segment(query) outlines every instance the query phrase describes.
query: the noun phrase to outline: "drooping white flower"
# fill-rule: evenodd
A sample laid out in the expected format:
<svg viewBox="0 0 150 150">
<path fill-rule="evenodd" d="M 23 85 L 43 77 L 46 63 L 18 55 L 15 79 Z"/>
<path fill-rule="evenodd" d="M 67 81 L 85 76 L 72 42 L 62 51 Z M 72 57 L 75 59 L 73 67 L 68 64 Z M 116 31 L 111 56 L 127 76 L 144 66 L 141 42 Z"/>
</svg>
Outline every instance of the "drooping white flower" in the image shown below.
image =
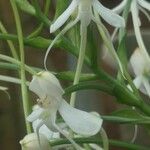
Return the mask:
<svg viewBox="0 0 150 150">
<path fill-rule="evenodd" d="M 63 26 L 68 19 L 73 13 L 73 12 L 77 10 L 77 16 L 75 20 L 66 25 L 66 27 L 58 34 L 50 45 L 47 51 L 45 56 L 44 63 L 45 69 L 46 67 L 46 63 L 47 57 L 52 47 L 61 35 L 65 34 L 67 31 L 80 21 L 80 34 L 81 38 L 79 56 L 76 71 L 74 80 L 73 85 L 74 85 L 78 84 L 82 68 L 85 55 L 86 46 L 87 38 L 87 28 L 91 21 L 94 21 L 99 28 L 103 30 L 102 28 L 103 28 L 101 24 L 95 15 L 95 12 L 99 14 L 106 22 L 113 26 L 118 27 L 124 27 L 125 25 L 124 19 L 118 15 L 116 14 L 111 10 L 105 7 L 97 0 L 72 0 L 71 4 L 69 6 L 56 20 L 50 27 L 50 32 L 52 33 L 54 32 L 62 26 Z M 111 49 L 108 45 L 110 51 L 114 58 L 118 61 L 121 72 L 123 72 L 123 71 L 120 60 L 119 59 L 112 45 L 110 46 L 112 47 Z M 76 93 L 72 93 L 71 98 L 71 105 L 74 106 L 75 101 Z M 106 34 L 105 31 L 103 31 L 102 35 Z M 108 43 L 105 37 L 104 42 Z M 107 36 L 108 35 L 104 36 L 107 37 Z M 104 37 L 103 35 L 102 38 Z"/>
<path fill-rule="evenodd" d="M 106 22 L 115 27 L 124 27 L 125 25 L 124 19 L 118 15 L 116 14 L 111 10 L 105 7 L 97 0 L 72 0 L 71 4 L 69 6 L 57 19 L 50 27 L 50 33 L 52 33 L 59 29 L 59 28 L 65 24 L 65 23 L 77 8 L 78 13 L 76 19 L 68 24 L 67 25 L 56 37 L 49 47 L 46 53 L 44 63 L 46 68 L 46 61 L 48 54 L 52 47 L 61 35 L 65 34 L 67 31 L 80 21 L 81 22 L 80 29 L 81 38 L 83 34 L 84 35 L 86 36 L 85 32 L 86 32 L 87 28 L 91 21 L 94 21 L 98 26 L 99 24 L 97 21 L 93 12 L 94 9 Z M 86 41 L 86 37 L 85 36 L 85 39 Z M 83 32 L 84 30 L 84 34 Z"/>
<path fill-rule="evenodd" d="M 141 23 L 141 21 L 139 15 L 139 11 L 141 11 L 146 15 L 150 22 L 150 17 L 148 13 L 147 14 L 146 10 L 150 11 L 150 2 L 149 2 L 145 0 L 132 0 L 131 5 L 130 11 L 131 11 L 133 23 L 136 39 L 139 47 L 143 54 L 147 59 L 148 61 L 149 59 L 149 55 L 147 51 L 144 43 L 142 37 L 140 29 Z M 119 13 L 123 11 L 127 3 L 127 0 L 123 0 L 118 6 L 113 9 L 114 12 Z"/>
<path fill-rule="evenodd" d="M 39 134 L 40 139 L 40 143 L 39 145 L 38 138 L 38 137 L 36 133 L 32 133 L 27 135 L 20 141 L 20 142 L 22 150 L 51 150 L 50 145 L 49 147 L 49 142 L 45 136 L 41 134 Z"/>
<path fill-rule="evenodd" d="M 50 130 L 54 132 L 58 132 L 58 131 L 68 138 L 71 143 L 75 145 L 76 149 L 80 149 L 74 141 L 68 136 L 63 131 L 56 123 L 56 119 L 57 111 L 58 111 L 64 120 L 65 122 L 75 133 L 80 134 L 86 136 L 91 136 L 97 134 L 100 129 L 102 124 L 102 120 L 101 118 L 91 114 L 84 111 L 79 110 L 70 106 L 62 97 L 62 96 L 64 92 L 57 78 L 52 74 L 46 71 L 45 72 L 41 72 L 34 76 L 29 86 L 29 89 L 38 95 L 39 99 L 38 100 L 39 108 L 34 110 L 28 117 L 27 120 L 31 122 L 38 120 L 38 122 L 36 125 L 36 131 L 39 132 L 39 128 L 43 125 L 45 124 Z"/>
<path fill-rule="evenodd" d="M 147 60 L 142 52 L 143 51 L 141 51 L 138 49 L 136 49 L 132 55 L 130 59 L 130 62 L 133 69 L 135 75 L 135 79 L 133 81 L 135 85 L 137 88 L 138 89 L 142 92 L 150 97 L 150 85 L 149 81 L 150 77 L 150 64 L 149 62 L 150 60 Z"/>
</svg>

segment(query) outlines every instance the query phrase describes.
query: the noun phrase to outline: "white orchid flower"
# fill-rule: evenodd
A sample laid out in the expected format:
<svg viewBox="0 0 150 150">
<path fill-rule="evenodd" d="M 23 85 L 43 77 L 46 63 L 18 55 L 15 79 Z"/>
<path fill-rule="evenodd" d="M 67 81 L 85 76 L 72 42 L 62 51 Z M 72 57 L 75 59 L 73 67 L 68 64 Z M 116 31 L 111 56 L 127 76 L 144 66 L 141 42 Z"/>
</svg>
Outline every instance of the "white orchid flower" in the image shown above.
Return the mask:
<svg viewBox="0 0 150 150">
<path fill-rule="evenodd" d="M 147 14 L 146 10 L 150 11 L 150 2 L 149 2 L 145 0 L 132 0 L 131 5 L 130 11 L 131 11 L 133 23 L 136 39 L 139 47 L 143 54 L 147 59 L 148 61 L 149 59 L 149 55 L 147 51 L 144 43 L 142 37 L 140 29 L 141 23 L 140 17 L 139 16 L 139 12 L 140 10 L 146 15 L 150 22 L 150 17 L 148 13 Z M 123 0 L 118 6 L 113 9 L 114 12 L 118 13 L 122 12 L 125 7 L 127 3 L 127 0 Z"/>
<path fill-rule="evenodd" d="M 51 150 L 50 145 L 49 147 L 49 142 L 45 136 L 41 134 L 39 134 L 40 139 L 40 143 L 39 145 L 38 138 L 38 137 L 36 133 L 32 133 L 27 135 L 20 141 L 20 142 L 22 150 Z"/>
<path fill-rule="evenodd" d="M 149 62 L 150 60 L 147 60 L 142 52 L 138 49 L 136 49 L 132 55 L 130 59 L 130 62 L 133 69 L 135 75 L 135 79 L 133 81 L 135 85 L 137 88 L 138 89 L 143 93 L 149 96 L 150 98 L 150 85 L 149 81 L 150 77 L 150 64 Z"/>
<path fill-rule="evenodd" d="M 50 51 L 52 47 L 61 35 L 65 34 L 67 31 L 80 21 L 80 34 L 81 38 L 79 56 L 74 81 L 73 85 L 78 84 L 80 75 L 81 72 L 84 59 L 86 47 L 87 37 L 87 28 L 91 21 L 94 21 L 98 27 L 103 28 L 100 22 L 96 19 L 95 15 L 96 14 L 92 12 L 97 12 L 106 22 L 115 27 L 124 27 L 125 25 L 124 19 L 118 15 L 116 14 L 111 10 L 105 7 L 97 0 L 72 0 L 71 4 L 69 6 L 57 19 L 50 27 L 50 32 L 52 33 L 59 29 L 62 25 L 63 26 L 68 19 L 73 13 L 73 12 L 77 10 L 78 11 L 76 19 L 68 24 L 66 26 L 55 38 L 49 47 L 47 51 L 45 56 L 44 63 L 45 69 L 46 67 L 46 62 L 48 54 Z M 115 48 L 109 48 L 109 49 L 118 62 L 121 69 L 122 70 L 123 70 L 119 59 L 114 49 Z M 76 94 L 74 93 L 72 93 L 71 98 L 71 105 L 74 106 Z M 107 40 L 105 39 L 104 41 L 106 42 Z"/>
<path fill-rule="evenodd" d="M 41 72 L 34 76 L 29 86 L 29 89 L 39 96 L 39 98 L 38 103 L 40 107 L 39 108 L 34 110 L 27 118 L 28 121 L 33 122 L 37 120 L 39 120 L 39 122 L 36 126 L 36 131 L 39 132 L 39 128 L 43 125 L 45 124 L 51 131 L 55 132 L 59 132 L 65 136 L 78 150 L 81 149 L 70 137 L 66 135 L 63 131 L 56 123 L 56 119 L 57 111 L 58 111 L 64 120 L 65 122 L 75 133 L 80 134 L 86 136 L 91 136 L 97 134 L 98 132 L 101 128 L 102 123 L 102 119 L 101 118 L 91 114 L 84 111 L 79 110 L 70 106 L 62 97 L 62 96 L 64 92 L 57 78 L 52 74 L 46 71 L 45 72 Z"/>
</svg>

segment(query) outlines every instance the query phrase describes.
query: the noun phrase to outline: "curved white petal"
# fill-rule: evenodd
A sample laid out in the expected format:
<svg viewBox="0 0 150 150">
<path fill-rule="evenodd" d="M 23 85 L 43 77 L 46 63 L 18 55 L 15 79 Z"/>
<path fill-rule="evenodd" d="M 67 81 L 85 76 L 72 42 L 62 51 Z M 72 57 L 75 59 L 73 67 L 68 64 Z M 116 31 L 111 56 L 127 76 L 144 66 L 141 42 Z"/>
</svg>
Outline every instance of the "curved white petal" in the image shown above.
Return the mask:
<svg viewBox="0 0 150 150">
<path fill-rule="evenodd" d="M 141 75 L 143 74 L 147 63 L 146 60 L 146 59 L 143 55 L 141 51 L 138 49 L 136 49 L 133 53 L 130 59 L 130 62 L 134 72 L 136 76 Z"/>
<path fill-rule="evenodd" d="M 122 0 L 122 2 L 118 5 L 112 9 L 112 11 L 118 14 L 122 12 L 124 9 L 126 5 L 127 1 L 128 0 Z"/>
<path fill-rule="evenodd" d="M 33 77 L 33 78 L 29 86 L 29 89 L 35 93 L 41 98 L 39 99 L 43 99 L 47 97 L 47 96 L 60 97 L 64 92 L 58 80 L 54 75 L 49 72 L 45 71 L 46 72 L 41 72 L 34 76 Z"/>
<path fill-rule="evenodd" d="M 84 111 L 79 110 L 70 106 L 65 100 L 62 100 L 62 103 L 59 109 L 60 114 L 65 121 L 68 126 L 76 133 L 86 136 L 90 136 L 94 135 L 99 132 L 103 121 L 102 120 L 101 118 L 96 116 L 96 115 L 91 114 Z"/>
<path fill-rule="evenodd" d="M 49 129 L 44 123 L 40 128 L 39 131 L 39 133 L 44 135 L 48 140 L 53 140 L 55 138 L 59 138 L 60 136 L 58 132 L 54 132 Z M 40 122 L 40 120 L 38 119 L 32 123 L 33 129 L 35 133 L 36 131 L 36 130 Z"/>
<path fill-rule="evenodd" d="M 20 142 L 22 149 L 23 150 L 42 150 L 40 149 L 45 150 L 51 150 L 49 143 L 45 136 L 44 137 L 41 133 L 39 136 L 40 140 L 40 144 L 39 145 L 39 140 L 37 134 L 35 133 L 31 133 L 27 135 L 26 135 Z"/>
<path fill-rule="evenodd" d="M 50 27 L 50 33 L 53 33 L 54 32 L 62 26 L 67 20 L 76 8 L 78 4 L 78 1 L 80 0 L 73 0 L 69 6 L 58 18 Z"/>
<path fill-rule="evenodd" d="M 145 0 L 138 0 L 138 3 L 144 8 L 150 11 L 150 2 L 148 2 Z"/>
<path fill-rule="evenodd" d="M 93 6 L 96 11 L 97 9 L 97 11 L 104 20 L 111 25 L 117 27 L 123 27 L 125 26 L 125 22 L 123 18 L 120 16 L 116 14 L 111 10 L 105 7 L 97 0 L 93 0 Z"/>
<path fill-rule="evenodd" d="M 36 120 L 43 114 L 44 110 L 43 108 L 38 107 L 37 109 L 33 110 L 31 114 L 26 118 L 28 120 L 26 121 L 32 122 Z"/>
<path fill-rule="evenodd" d="M 137 76 L 133 81 L 134 84 L 137 89 L 141 89 L 140 88 L 142 84 L 142 81 L 143 77 L 141 76 Z"/>
<path fill-rule="evenodd" d="M 141 76 L 136 77 L 133 81 L 134 85 L 135 83 L 136 88 L 140 90 L 143 94 L 148 95 L 149 89 L 150 88 L 146 88 L 150 85 L 147 85 L 147 82 L 145 85 L 144 81 L 145 82 L 144 80 L 146 80 L 145 77 Z M 148 83 L 148 84 L 149 84 L 150 83 Z"/>
</svg>

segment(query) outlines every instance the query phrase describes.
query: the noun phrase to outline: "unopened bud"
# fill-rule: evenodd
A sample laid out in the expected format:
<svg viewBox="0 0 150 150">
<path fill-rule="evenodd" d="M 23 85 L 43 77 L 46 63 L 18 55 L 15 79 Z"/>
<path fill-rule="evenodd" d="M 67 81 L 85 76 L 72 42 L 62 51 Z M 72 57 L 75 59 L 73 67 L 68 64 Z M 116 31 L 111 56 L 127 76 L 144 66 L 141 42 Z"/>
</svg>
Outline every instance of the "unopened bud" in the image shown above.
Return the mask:
<svg viewBox="0 0 150 150">
<path fill-rule="evenodd" d="M 20 142 L 22 149 L 23 150 L 51 150 L 50 147 L 49 143 L 45 136 L 41 134 L 39 135 L 40 137 L 40 142 L 39 144 L 38 138 L 36 133 L 33 133 L 26 135 Z"/>
</svg>

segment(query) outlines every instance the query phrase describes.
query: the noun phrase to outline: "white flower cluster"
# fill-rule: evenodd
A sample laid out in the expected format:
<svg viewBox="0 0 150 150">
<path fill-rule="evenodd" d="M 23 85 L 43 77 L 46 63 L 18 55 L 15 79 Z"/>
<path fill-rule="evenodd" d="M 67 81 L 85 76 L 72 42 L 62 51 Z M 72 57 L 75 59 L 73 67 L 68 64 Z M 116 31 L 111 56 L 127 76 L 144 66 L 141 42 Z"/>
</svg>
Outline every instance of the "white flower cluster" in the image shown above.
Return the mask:
<svg viewBox="0 0 150 150">
<path fill-rule="evenodd" d="M 63 125 L 59 123 L 57 125 L 56 120 L 58 111 L 64 120 L 66 126 L 68 127 L 77 134 L 84 136 L 92 136 L 96 134 L 100 131 L 102 123 L 102 119 L 98 116 L 72 107 L 64 100 L 62 96 L 64 92 L 57 78 L 52 74 L 46 71 L 43 72 L 41 72 L 34 76 L 29 86 L 29 89 L 38 95 L 39 99 L 37 100 L 38 106 L 35 106 L 32 113 L 28 116 L 27 120 L 32 123 L 34 131 L 36 132 L 38 136 L 39 142 L 40 144 L 40 136 L 38 135 L 44 135 L 48 140 L 52 140 L 56 138 L 59 138 L 59 133 L 63 134 L 75 147 L 77 150 L 81 149 L 71 138 L 67 133 L 63 131 L 64 126 Z"/>
</svg>

